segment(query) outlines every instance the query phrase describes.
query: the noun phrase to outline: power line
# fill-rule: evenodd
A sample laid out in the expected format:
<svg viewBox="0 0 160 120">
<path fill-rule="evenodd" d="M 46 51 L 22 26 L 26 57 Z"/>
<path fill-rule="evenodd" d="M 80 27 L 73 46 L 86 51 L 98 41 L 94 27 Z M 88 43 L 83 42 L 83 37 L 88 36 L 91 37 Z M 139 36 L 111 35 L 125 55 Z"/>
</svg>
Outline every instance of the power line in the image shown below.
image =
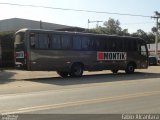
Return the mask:
<svg viewBox="0 0 160 120">
<path fill-rule="evenodd" d="M 127 14 L 123 13 L 117 13 L 111 12 L 99 11 L 89 10 L 75 9 L 62 8 L 58 8 L 54 7 L 44 6 L 30 5 L 21 4 L 7 3 L 0 3 L 1 4 L 6 5 L 19 6 L 24 7 L 22 6 L 27 7 L 32 7 L 43 8 L 47 9 L 62 10 L 68 11 L 81 12 L 87 12 L 91 13 L 106 14 L 111 14 L 116 15 L 127 16 L 136 17 L 140 17 L 151 18 L 151 16 L 141 15 L 136 14 L 132 14 L 126 13 Z"/>
</svg>

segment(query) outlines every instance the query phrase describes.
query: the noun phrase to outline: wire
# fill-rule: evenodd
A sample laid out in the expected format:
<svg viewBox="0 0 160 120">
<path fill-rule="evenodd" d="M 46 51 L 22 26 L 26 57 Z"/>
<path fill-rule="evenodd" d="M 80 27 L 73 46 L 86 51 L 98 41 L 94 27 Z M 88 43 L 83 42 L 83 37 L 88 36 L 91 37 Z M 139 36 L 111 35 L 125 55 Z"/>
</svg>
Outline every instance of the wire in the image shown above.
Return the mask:
<svg viewBox="0 0 160 120">
<path fill-rule="evenodd" d="M 48 9 L 63 10 L 68 11 L 81 12 L 85 12 L 96 13 L 107 14 L 120 15 L 125 16 L 140 17 L 151 18 L 151 16 L 142 15 L 138 15 L 137 13 L 137 15 L 135 14 L 119 13 L 109 12 L 99 11 L 89 10 L 75 9 L 62 8 L 58 8 L 46 6 L 41 6 L 33 5 L 21 4 L 7 3 L 0 3 L 0 4 L 9 5 L 15 6 L 19 6 L 23 7 L 21 6 L 30 7 L 35 7 Z"/>
</svg>

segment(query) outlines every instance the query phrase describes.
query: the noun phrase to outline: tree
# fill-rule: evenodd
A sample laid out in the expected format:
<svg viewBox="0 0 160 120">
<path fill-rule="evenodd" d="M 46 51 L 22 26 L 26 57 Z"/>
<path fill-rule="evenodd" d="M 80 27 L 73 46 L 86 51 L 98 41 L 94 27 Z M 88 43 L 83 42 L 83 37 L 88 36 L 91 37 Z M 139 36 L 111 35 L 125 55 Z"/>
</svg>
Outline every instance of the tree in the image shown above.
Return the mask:
<svg viewBox="0 0 160 120">
<path fill-rule="evenodd" d="M 129 32 L 128 34 L 128 29 L 123 29 L 120 27 L 120 23 L 119 20 L 114 20 L 113 18 L 109 18 L 109 20 L 104 22 L 103 26 L 97 26 L 96 28 L 89 30 L 89 32 L 101 34 L 115 35 L 126 36 L 141 37 L 143 39 L 148 43 L 154 43 L 155 39 L 155 37 L 154 33 L 155 29 L 153 27 L 152 32 L 148 33 L 147 33 L 141 29 L 139 29 L 134 33 L 130 34 Z"/>
<path fill-rule="evenodd" d="M 131 34 L 128 33 L 128 29 L 121 30 L 123 29 L 120 27 L 120 23 L 119 20 L 114 20 L 113 18 L 109 18 L 109 20 L 104 22 L 103 26 L 97 26 L 96 28 L 92 29 L 89 30 L 89 32 L 101 34 L 117 35 L 125 36 L 129 36 Z"/>
<path fill-rule="evenodd" d="M 104 21 L 104 26 L 106 29 L 106 33 L 109 34 L 120 34 L 122 29 L 120 26 L 120 24 L 119 20 L 115 20 L 111 18 L 109 18 L 109 20 L 105 22 Z"/>
<path fill-rule="evenodd" d="M 130 36 L 130 33 L 129 35 L 128 29 L 123 29 L 119 35 L 124 36 Z"/>
<path fill-rule="evenodd" d="M 151 39 L 147 36 L 149 35 L 141 29 L 138 29 L 137 32 L 134 33 L 130 36 L 136 37 L 140 37 L 146 41 L 148 44 L 150 40 Z"/>
<path fill-rule="evenodd" d="M 104 27 L 98 26 L 97 27 L 89 30 L 89 32 L 93 33 L 102 34 L 106 34 L 106 29 Z"/>
<path fill-rule="evenodd" d="M 149 32 L 148 35 L 149 39 L 149 43 L 155 43 L 155 35 L 151 32 Z"/>
</svg>

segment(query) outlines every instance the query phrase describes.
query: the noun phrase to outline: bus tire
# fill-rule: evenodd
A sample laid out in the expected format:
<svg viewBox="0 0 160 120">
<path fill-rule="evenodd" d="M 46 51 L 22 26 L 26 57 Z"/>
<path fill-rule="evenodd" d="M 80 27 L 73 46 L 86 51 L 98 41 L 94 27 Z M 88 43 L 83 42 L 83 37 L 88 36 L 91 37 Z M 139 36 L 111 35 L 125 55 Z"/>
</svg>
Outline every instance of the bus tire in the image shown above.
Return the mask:
<svg viewBox="0 0 160 120">
<path fill-rule="evenodd" d="M 115 74 L 119 72 L 118 71 L 117 69 L 114 69 L 110 71 Z"/>
<path fill-rule="evenodd" d="M 125 71 L 127 74 L 131 74 L 134 73 L 135 69 L 135 65 L 133 64 L 128 64 L 125 70 Z"/>
<path fill-rule="evenodd" d="M 71 68 L 70 73 L 69 73 L 71 77 L 81 77 L 83 74 L 83 65 L 78 63 L 74 64 L 71 66 Z"/>
<path fill-rule="evenodd" d="M 69 73 L 68 72 L 57 71 L 57 74 L 61 76 L 63 78 L 69 77 L 68 76 Z"/>
</svg>

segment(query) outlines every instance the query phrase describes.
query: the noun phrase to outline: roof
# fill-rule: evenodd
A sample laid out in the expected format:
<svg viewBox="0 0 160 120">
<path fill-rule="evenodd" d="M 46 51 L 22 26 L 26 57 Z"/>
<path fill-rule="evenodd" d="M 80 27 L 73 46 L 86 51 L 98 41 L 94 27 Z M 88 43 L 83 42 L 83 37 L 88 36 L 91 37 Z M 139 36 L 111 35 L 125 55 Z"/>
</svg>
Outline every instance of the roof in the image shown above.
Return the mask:
<svg viewBox="0 0 160 120">
<path fill-rule="evenodd" d="M 67 33 L 71 34 L 86 35 L 96 36 L 100 36 L 104 37 L 102 36 L 109 37 L 114 37 L 123 38 L 127 38 L 135 40 L 137 39 L 145 41 L 143 39 L 138 37 L 124 36 L 113 35 L 101 34 L 90 33 L 80 32 L 66 31 L 61 31 L 53 30 L 39 29 L 33 29 L 23 28 L 25 29 L 21 29 L 18 31 L 16 32 L 18 32 L 33 31 L 31 32 L 35 31 L 50 32 L 63 33 L 61 34 Z"/>
<path fill-rule="evenodd" d="M 42 29 L 55 30 L 66 30 L 70 29 L 74 30 L 74 28 L 84 29 L 82 28 L 72 26 L 62 25 L 61 24 L 49 23 L 41 21 L 30 20 L 26 19 L 16 18 L 12 18 L 10 19 L 0 20 L 0 32 L 5 32 L 14 31 L 14 32 L 20 29 L 25 28 L 37 29 L 41 29 L 42 27 Z"/>
</svg>

